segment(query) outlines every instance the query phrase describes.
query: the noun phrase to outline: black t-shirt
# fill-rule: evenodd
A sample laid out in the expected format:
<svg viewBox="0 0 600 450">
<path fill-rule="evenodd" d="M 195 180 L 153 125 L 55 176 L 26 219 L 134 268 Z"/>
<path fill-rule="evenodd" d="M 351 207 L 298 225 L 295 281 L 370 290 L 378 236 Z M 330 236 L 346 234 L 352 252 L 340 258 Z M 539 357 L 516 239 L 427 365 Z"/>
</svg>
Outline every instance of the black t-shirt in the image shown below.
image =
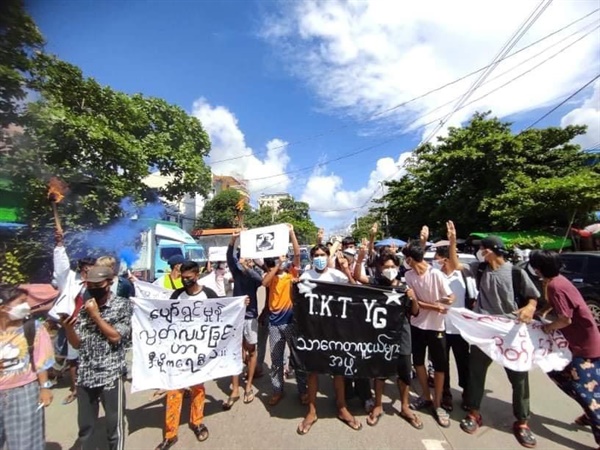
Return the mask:
<svg viewBox="0 0 600 450">
<path fill-rule="evenodd" d="M 411 300 L 406 297 L 406 314 L 402 323 L 400 347 L 400 355 L 404 356 L 408 356 L 412 354 L 411 339 L 410 317 L 411 305 Z M 388 280 L 382 277 L 369 277 L 369 285 L 379 287 L 377 288 L 388 290 L 405 291 L 402 285 L 391 286 L 388 281 Z"/>
</svg>

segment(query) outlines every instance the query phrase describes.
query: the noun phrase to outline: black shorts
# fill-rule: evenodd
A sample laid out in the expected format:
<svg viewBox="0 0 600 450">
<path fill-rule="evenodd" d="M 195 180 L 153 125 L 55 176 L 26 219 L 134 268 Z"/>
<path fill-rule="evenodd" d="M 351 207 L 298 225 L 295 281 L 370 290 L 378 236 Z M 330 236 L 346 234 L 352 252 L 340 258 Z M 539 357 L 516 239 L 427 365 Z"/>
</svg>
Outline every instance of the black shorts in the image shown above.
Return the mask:
<svg viewBox="0 0 600 450">
<path fill-rule="evenodd" d="M 432 363 L 435 371 L 441 372 L 445 372 L 447 367 L 446 339 L 444 331 L 424 330 L 411 325 L 411 334 L 413 358 L 413 362 L 415 366 L 424 366 L 426 350 L 428 350 L 429 359 Z"/>
<path fill-rule="evenodd" d="M 410 386 L 411 383 L 412 367 L 411 355 L 400 355 L 398 359 L 398 379 L 405 384 Z"/>
</svg>

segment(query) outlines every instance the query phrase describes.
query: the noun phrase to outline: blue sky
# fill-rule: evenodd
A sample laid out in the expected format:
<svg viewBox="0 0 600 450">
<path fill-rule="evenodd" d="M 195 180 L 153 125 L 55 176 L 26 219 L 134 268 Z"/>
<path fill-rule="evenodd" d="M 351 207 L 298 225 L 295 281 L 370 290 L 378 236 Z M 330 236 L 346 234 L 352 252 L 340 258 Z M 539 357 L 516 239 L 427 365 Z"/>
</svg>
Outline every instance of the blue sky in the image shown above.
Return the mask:
<svg viewBox="0 0 600 450">
<path fill-rule="evenodd" d="M 210 162 L 216 174 L 233 174 L 248 179 L 254 202 L 262 192 L 287 191 L 311 204 L 315 221 L 330 230 L 348 225 L 373 194 L 380 192 L 378 182 L 403 175 L 400 165 L 411 149 L 429 134 L 433 125 L 414 128 L 444 116 L 453 103 L 423 118 L 424 113 L 460 96 L 475 80 L 475 76 L 387 113 L 379 113 L 487 64 L 539 2 L 492 2 L 485 8 L 477 2 L 466 0 L 449 6 L 444 2 L 431 1 L 416 5 L 400 2 L 329 2 L 197 1 L 28 1 L 27 6 L 47 40 L 47 50 L 82 68 L 84 74 L 121 91 L 161 97 L 199 117 L 214 142 Z M 482 96 L 558 51 L 557 56 L 489 96 L 454 114 L 446 125 L 458 125 L 477 110 L 489 110 L 514 122 L 516 131 L 528 125 L 599 72 L 600 33 L 597 28 L 600 13 L 595 13 L 500 64 L 472 99 Z M 594 84 L 539 124 L 589 123 L 591 132 L 580 141 L 588 147 L 600 141 L 600 84 Z M 517 50 L 557 30 L 597 9 L 597 1 L 554 2 L 513 50 Z M 315 164 L 363 149 L 363 153 L 321 166 Z"/>
</svg>

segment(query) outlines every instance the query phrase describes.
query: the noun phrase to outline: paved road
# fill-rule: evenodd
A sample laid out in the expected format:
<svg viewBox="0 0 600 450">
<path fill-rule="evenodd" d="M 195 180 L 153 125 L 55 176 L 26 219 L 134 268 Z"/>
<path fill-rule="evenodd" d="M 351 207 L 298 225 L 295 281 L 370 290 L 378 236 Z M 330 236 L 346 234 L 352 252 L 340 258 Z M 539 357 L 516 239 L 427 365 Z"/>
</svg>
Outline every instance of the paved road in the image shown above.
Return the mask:
<svg viewBox="0 0 600 450">
<path fill-rule="evenodd" d="M 513 419 L 510 400 L 511 395 L 510 386 L 502 368 L 493 364 L 488 376 L 487 396 L 483 406 L 484 426 L 476 436 L 470 436 L 461 431 L 458 423 L 464 414 L 457 404 L 453 413 L 451 427 L 447 429 L 439 428 L 429 413 L 421 413 L 425 426 L 421 431 L 415 430 L 395 414 L 398 404 L 398 391 L 390 381 L 386 388 L 385 415 L 375 428 L 368 427 L 365 422 L 365 414 L 356 398 L 350 404 L 351 410 L 360 417 L 364 425 L 361 431 L 353 431 L 336 419 L 332 383 L 326 376 L 321 377 L 318 403 L 319 419 L 308 435 L 298 436 L 295 430 L 305 411 L 295 396 L 294 380 L 287 380 L 285 388 L 287 395 L 277 407 L 269 408 L 266 403 L 270 393 L 270 384 L 267 376 L 257 380 L 258 396 L 252 404 L 244 405 L 240 400 L 228 413 L 221 410 L 221 402 L 227 398 L 229 380 L 219 380 L 207 384 L 206 423 L 210 431 L 210 439 L 199 444 L 187 426 L 189 402 L 184 402 L 179 441 L 174 449 L 196 449 L 200 448 L 225 449 L 316 449 L 320 448 L 337 449 L 413 449 L 436 450 L 463 449 L 522 449 L 512 435 L 511 426 Z M 596 448 L 591 431 L 573 424 L 573 419 L 581 413 L 578 405 L 559 391 L 541 371 L 534 371 L 530 377 L 532 392 L 532 428 L 538 437 L 538 449 L 579 449 Z M 162 440 L 163 400 L 150 402 L 151 392 L 128 394 L 127 403 L 128 434 L 126 449 L 152 449 Z M 74 444 L 77 432 L 76 417 L 77 409 L 76 402 L 65 406 L 60 403 L 67 393 L 66 387 L 55 388 L 55 401 L 46 411 L 48 450 L 69 449 Z M 106 449 L 102 417 L 96 435 L 98 449 Z M 455 398 L 461 397 L 455 391 Z"/>
</svg>

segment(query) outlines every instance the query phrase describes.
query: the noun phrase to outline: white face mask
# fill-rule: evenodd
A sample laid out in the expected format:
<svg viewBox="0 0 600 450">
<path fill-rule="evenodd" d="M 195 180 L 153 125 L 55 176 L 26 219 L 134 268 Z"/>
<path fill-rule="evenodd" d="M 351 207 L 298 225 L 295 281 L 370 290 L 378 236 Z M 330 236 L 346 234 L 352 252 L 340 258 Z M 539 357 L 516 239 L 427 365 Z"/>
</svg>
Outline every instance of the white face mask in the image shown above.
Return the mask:
<svg viewBox="0 0 600 450">
<path fill-rule="evenodd" d="M 483 253 L 483 249 L 479 249 L 476 254 L 476 257 L 479 262 L 485 262 L 485 259 Z"/>
<path fill-rule="evenodd" d="M 530 264 L 527 264 L 527 269 L 530 274 L 538 278 L 540 278 L 540 277 L 533 268 Z"/>
<path fill-rule="evenodd" d="M 391 281 L 392 281 L 397 278 L 398 273 L 398 269 L 394 268 L 387 268 L 382 270 L 382 276 Z"/>
<path fill-rule="evenodd" d="M 18 305 L 11 308 L 8 312 L 8 316 L 13 320 L 21 320 L 25 318 L 30 315 L 31 309 L 28 303 L 23 303 Z"/>
<path fill-rule="evenodd" d="M 432 267 L 438 270 L 442 270 L 443 264 L 437 260 L 433 260 L 432 263 Z"/>
<path fill-rule="evenodd" d="M 403 262 L 403 266 L 405 269 L 410 270 L 412 269 L 410 265 L 407 263 L 406 258 Z"/>
</svg>

